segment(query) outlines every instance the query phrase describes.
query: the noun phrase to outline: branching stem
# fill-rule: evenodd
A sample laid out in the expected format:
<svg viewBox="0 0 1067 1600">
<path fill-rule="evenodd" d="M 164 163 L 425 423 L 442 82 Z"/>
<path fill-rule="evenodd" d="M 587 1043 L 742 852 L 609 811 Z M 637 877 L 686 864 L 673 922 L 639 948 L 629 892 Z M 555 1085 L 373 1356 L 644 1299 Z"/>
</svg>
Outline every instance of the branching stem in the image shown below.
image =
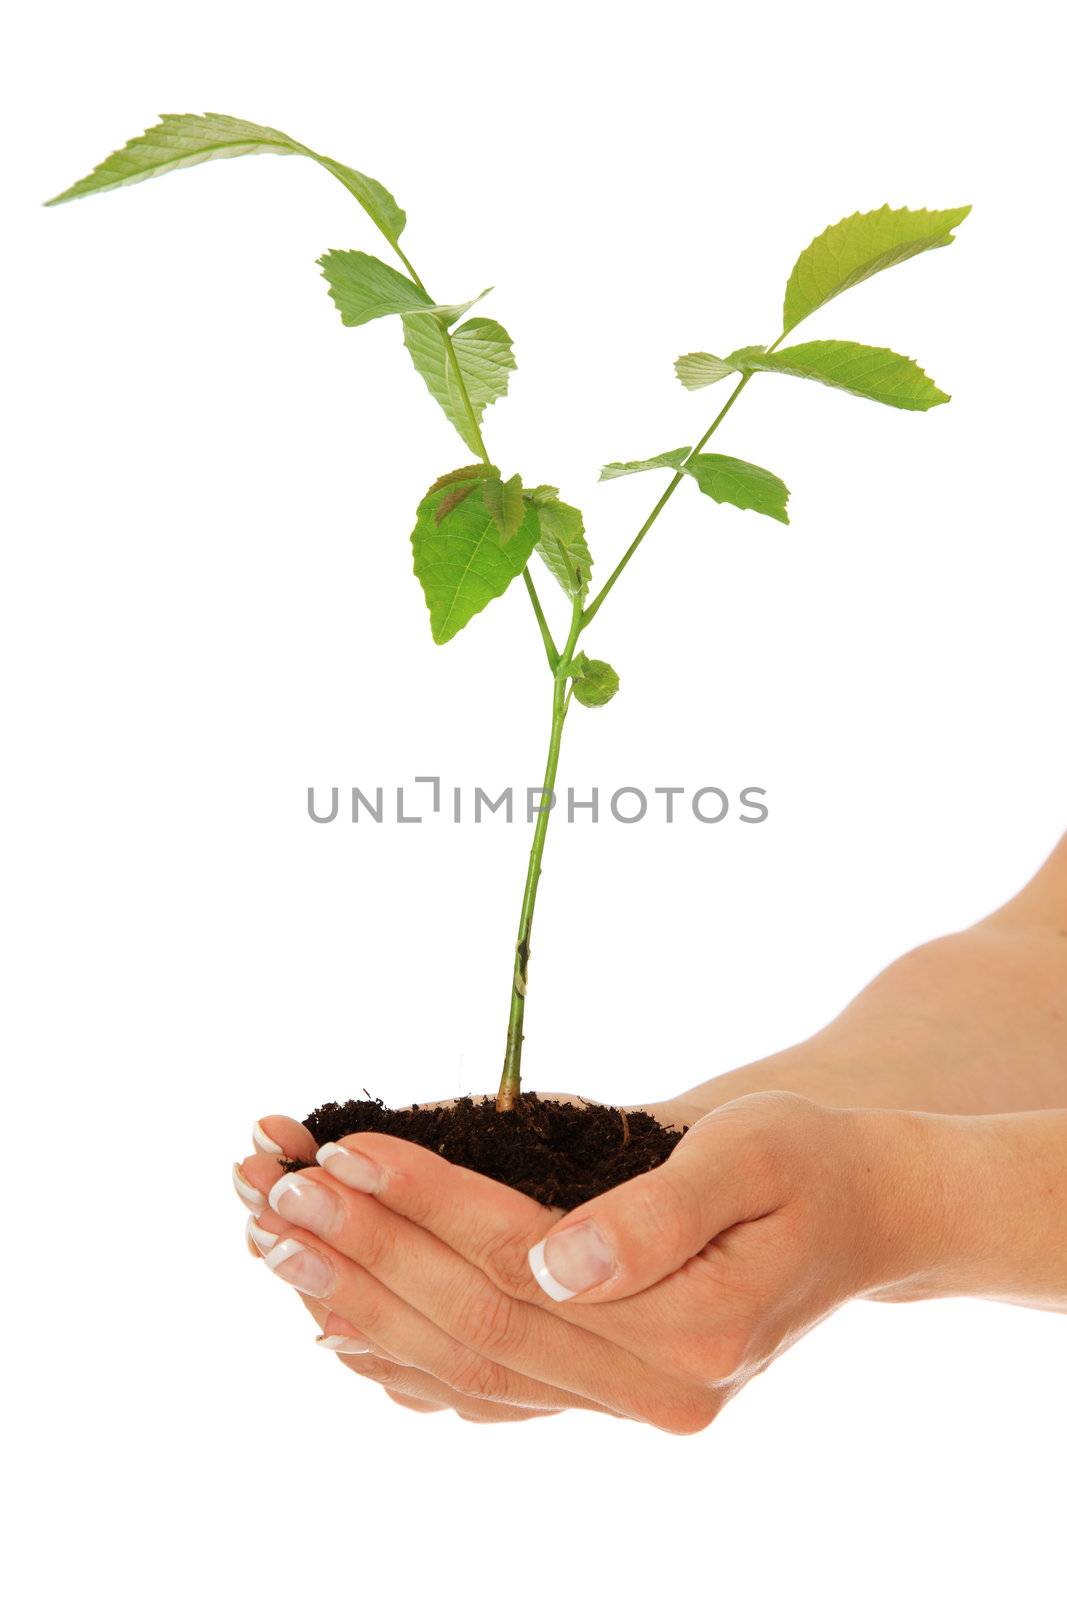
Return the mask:
<svg viewBox="0 0 1067 1600">
<path fill-rule="evenodd" d="M 517 1104 L 520 1092 L 524 1018 L 533 919 L 550 816 L 555 803 L 555 788 L 564 725 L 571 701 L 570 670 L 579 637 L 596 614 L 685 476 L 683 463 L 668 484 L 595 599 L 584 610 L 581 596 L 574 597 L 570 630 L 563 651 L 557 650 L 530 571 L 525 567 L 523 576 L 553 677 L 551 728 L 545 772 L 529 858 L 512 969 L 512 985 L 505 1059 L 496 1102 L 498 1111 L 511 1111 Z M 491 462 L 449 329 L 441 326 L 446 353 L 478 455 L 487 466 Z M 745 372 L 717 415 L 686 457 L 687 462 L 700 452 L 724 420 L 754 374 Z M 392 246 L 416 286 L 429 293 L 398 243 Z M 784 337 L 783 333 L 769 349 L 773 351 Z"/>
</svg>

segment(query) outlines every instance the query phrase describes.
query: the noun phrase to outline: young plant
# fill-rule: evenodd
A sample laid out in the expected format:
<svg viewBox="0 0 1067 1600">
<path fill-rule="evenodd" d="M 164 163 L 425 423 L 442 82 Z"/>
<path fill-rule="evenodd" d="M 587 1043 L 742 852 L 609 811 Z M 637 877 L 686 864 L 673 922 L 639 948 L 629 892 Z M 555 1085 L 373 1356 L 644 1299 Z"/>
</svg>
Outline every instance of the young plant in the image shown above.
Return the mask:
<svg viewBox="0 0 1067 1600">
<path fill-rule="evenodd" d="M 590 599 L 593 563 L 580 510 L 562 501 L 552 485 L 526 486 L 518 472 L 506 472 L 492 460 L 481 429 L 486 408 L 506 395 L 514 362 L 511 337 L 495 319 L 467 315 L 487 290 L 457 304 L 434 299 L 400 244 L 407 216 L 381 183 L 270 128 L 223 116 L 169 115 L 47 204 L 103 192 L 208 160 L 252 153 L 299 154 L 316 162 L 345 186 L 383 236 L 403 270 L 359 250 L 331 249 L 318 261 L 344 326 L 355 327 L 382 316 L 398 316 L 411 361 L 474 460 L 436 478 L 419 503 L 412 539 L 415 574 L 423 588 L 434 641 L 443 645 L 521 577 L 540 634 L 551 680 L 551 727 L 541 801 L 533 832 L 512 964 L 507 1042 L 496 1107 L 507 1112 L 518 1103 L 532 926 L 565 722 L 573 700 L 590 709 L 607 705 L 620 687 L 616 670 L 578 647 L 606 599 L 679 486 L 690 481 L 711 500 L 787 523 L 788 490 L 782 480 L 765 468 L 705 448 L 755 375 L 769 373 L 816 381 L 902 410 L 925 411 L 949 399 L 913 360 L 884 348 L 834 338 L 781 345 L 803 321 L 839 294 L 891 266 L 950 243 L 971 207 L 932 211 L 889 207 L 850 216 L 824 230 L 799 256 L 786 285 L 781 330 L 770 345 L 747 344 L 722 357 L 698 351 L 674 362 L 678 379 L 693 392 L 736 378 L 728 397 L 697 440 L 636 461 L 610 463 L 601 470 L 601 481 L 650 470 L 670 474 L 666 486 L 600 590 Z M 562 590 L 570 610 L 562 645 L 553 636 L 529 566 L 535 553 Z"/>
</svg>

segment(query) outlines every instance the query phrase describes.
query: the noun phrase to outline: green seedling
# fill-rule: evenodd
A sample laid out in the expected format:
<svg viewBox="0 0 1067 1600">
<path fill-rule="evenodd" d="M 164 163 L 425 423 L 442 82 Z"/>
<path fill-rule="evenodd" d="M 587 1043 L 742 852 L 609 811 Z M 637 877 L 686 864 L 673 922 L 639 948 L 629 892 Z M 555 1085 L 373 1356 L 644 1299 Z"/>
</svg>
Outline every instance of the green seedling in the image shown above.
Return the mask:
<svg viewBox="0 0 1067 1600">
<path fill-rule="evenodd" d="M 687 482 L 715 502 L 787 523 L 788 489 L 773 471 L 705 449 L 757 373 L 812 380 L 901 410 L 926 411 L 949 399 L 914 361 L 885 348 L 836 339 L 782 344 L 802 322 L 838 295 L 891 266 L 951 243 L 970 207 L 939 210 L 889 208 L 854 214 L 827 228 L 800 254 L 786 284 L 781 331 L 770 345 L 748 344 L 721 358 L 703 351 L 682 355 L 675 363 L 677 378 L 694 393 L 731 379 L 729 396 L 694 445 L 678 446 L 641 460 L 609 463 L 600 474 L 602 481 L 645 471 L 668 474 L 667 484 L 608 578 L 591 597 L 593 562 L 581 512 L 549 485 L 527 486 L 518 472 L 507 472 L 492 460 L 481 426 L 487 407 L 505 396 L 515 364 L 510 336 L 496 320 L 468 313 L 488 290 L 458 304 L 434 299 L 400 244 L 407 216 L 381 183 L 272 129 L 225 116 L 169 115 L 48 204 L 96 194 L 216 158 L 262 153 L 303 155 L 343 183 L 387 242 L 402 270 L 359 250 L 331 249 L 318 261 L 344 326 L 353 327 L 387 315 L 399 317 L 405 346 L 418 373 L 474 459 L 432 482 L 418 506 L 412 542 L 415 575 L 423 588 L 433 639 L 443 645 L 520 578 L 527 593 L 552 679 L 551 728 L 540 806 L 533 832 L 511 972 L 508 1030 L 497 1108 L 511 1111 L 519 1095 L 531 932 L 565 722 L 572 703 L 598 709 L 615 697 L 620 679 L 611 666 L 578 646 L 637 550 L 679 487 Z M 561 589 L 570 611 L 560 645 L 555 641 L 530 568 L 535 554 Z"/>
</svg>

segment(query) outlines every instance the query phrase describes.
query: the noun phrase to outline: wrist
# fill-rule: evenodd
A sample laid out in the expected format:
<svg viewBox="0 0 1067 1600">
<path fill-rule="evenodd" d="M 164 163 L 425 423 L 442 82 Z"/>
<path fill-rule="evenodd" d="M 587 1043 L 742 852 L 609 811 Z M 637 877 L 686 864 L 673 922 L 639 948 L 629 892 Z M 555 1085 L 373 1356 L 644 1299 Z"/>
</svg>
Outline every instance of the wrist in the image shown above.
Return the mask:
<svg viewBox="0 0 1067 1600">
<path fill-rule="evenodd" d="M 947 1116 L 929 1113 L 856 1111 L 858 1165 L 862 1168 L 861 1194 L 873 1242 L 865 1297 L 893 1301 L 973 1295 L 1063 1309 L 1067 1301 L 1067 1233 L 1061 1221 L 1067 1210 L 1067 1111 L 1000 1116 Z"/>
</svg>

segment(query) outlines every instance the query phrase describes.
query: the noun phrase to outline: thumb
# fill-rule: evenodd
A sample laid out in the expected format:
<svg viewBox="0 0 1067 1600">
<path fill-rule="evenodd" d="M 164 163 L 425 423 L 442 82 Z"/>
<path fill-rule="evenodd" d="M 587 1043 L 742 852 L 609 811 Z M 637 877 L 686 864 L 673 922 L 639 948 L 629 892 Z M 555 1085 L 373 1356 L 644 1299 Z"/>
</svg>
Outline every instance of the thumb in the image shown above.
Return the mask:
<svg viewBox="0 0 1067 1600">
<path fill-rule="evenodd" d="M 681 1267 L 725 1229 L 773 1210 L 777 1204 L 764 1141 L 759 1137 L 767 1122 L 755 1102 L 780 1099 L 776 1096 L 753 1095 L 717 1109 L 697 1121 L 659 1168 L 626 1182 L 571 1212 L 529 1251 L 529 1267 L 544 1293 L 559 1302 L 583 1295 L 583 1305 L 618 1300 L 652 1286 Z"/>
</svg>

